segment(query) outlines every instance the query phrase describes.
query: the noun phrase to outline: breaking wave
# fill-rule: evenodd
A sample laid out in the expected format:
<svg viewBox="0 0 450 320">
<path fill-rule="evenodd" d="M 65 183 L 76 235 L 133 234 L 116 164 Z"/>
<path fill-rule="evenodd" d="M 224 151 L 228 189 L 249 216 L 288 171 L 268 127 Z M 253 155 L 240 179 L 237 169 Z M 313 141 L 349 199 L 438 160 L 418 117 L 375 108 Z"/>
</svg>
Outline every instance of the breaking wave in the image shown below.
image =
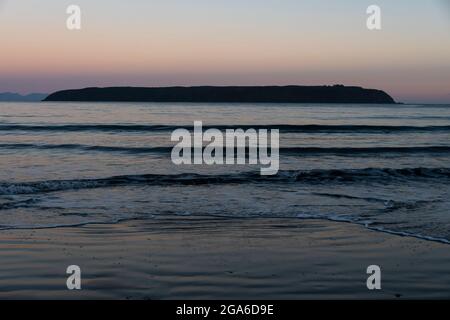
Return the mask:
<svg viewBox="0 0 450 320">
<path fill-rule="evenodd" d="M 193 185 L 226 184 L 269 183 L 307 183 L 338 182 L 379 181 L 397 179 L 450 179 L 450 168 L 403 168 L 399 169 L 385 168 L 367 168 L 365 169 L 321 170 L 312 170 L 308 171 L 292 170 L 281 171 L 275 176 L 261 176 L 258 171 L 245 172 L 233 174 L 213 175 L 191 174 L 187 173 L 166 175 L 160 174 L 126 175 L 95 179 L 51 180 L 31 182 L 0 182 L 0 195 L 30 194 L 83 189 L 138 185 Z"/>
</svg>

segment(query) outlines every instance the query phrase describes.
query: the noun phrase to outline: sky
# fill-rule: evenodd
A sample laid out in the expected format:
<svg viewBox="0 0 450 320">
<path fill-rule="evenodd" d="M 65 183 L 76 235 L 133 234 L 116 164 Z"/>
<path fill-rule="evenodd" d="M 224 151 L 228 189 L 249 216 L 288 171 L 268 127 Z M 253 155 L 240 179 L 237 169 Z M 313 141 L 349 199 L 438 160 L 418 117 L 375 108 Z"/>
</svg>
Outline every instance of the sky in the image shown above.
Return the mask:
<svg viewBox="0 0 450 320">
<path fill-rule="evenodd" d="M 450 103 L 450 1 L 442 0 L 327 0 L 130 0 L 0 0 L 0 92 L 51 92 L 64 89 L 98 86 L 247 85 L 314 85 L 335 84 L 354 85 L 385 90 L 398 101 L 424 103 Z M 367 6 L 377 4 L 381 9 L 382 30 L 371 31 L 366 28 Z M 67 30 L 67 7 L 74 4 L 81 8 L 81 30 Z"/>
</svg>

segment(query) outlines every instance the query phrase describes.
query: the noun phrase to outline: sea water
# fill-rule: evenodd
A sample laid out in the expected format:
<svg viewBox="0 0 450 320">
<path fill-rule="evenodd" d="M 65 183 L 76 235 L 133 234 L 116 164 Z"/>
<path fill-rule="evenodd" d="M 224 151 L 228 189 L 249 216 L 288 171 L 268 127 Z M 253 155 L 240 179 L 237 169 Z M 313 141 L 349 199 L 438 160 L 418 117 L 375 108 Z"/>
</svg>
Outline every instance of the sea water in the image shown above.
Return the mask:
<svg viewBox="0 0 450 320">
<path fill-rule="evenodd" d="M 151 219 L 162 216 L 184 216 L 241 218 L 254 219 L 269 217 L 304 219 L 323 219 L 355 224 L 377 231 L 450 243 L 450 105 L 228 104 L 154 103 L 38 103 L 0 103 L 0 229 L 25 229 L 76 226 L 92 223 L 113 223 L 129 219 Z M 180 128 L 192 128 L 194 121 L 202 121 L 204 127 L 225 130 L 229 128 L 280 129 L 280 162 L 278 175 L 261 177 L 258 165 L 174 165 L 169 157 L 174 144 L 170 138 L 173 131 Z"/>
</svg>

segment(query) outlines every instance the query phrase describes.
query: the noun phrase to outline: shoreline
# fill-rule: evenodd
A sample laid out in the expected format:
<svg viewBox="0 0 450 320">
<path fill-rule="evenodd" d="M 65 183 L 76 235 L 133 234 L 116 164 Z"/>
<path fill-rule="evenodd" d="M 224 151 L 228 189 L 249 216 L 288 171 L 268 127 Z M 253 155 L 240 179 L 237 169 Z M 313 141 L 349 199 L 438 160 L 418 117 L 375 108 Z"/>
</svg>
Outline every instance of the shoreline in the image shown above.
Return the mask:
<svg viewBox="0 0 450 320">
<path fill-rule="evenodd" d="M 151 220 L 130 220 L 112 224 L 91 224 L 77 227 L 25 230 L 0 230 L 0 298 L 5 299 L 242 299 L 385 299 L 448 298 L 450 294 L 450 276 L 446 269 L 450 260 L 448 245 L 414 238 L 398 236 L 366 229 L 362 226 L 332 221 L 277 218 L 234 219 L 185 216 L 187 217 L 157 217 Z M 366 267 L 376 264 L 382 269 L 382 290 L 371 291 L 366 288 Z M 82 290 L 69 291 L 66 287 L 66 268 L 70 265 L 79 265 L 82 272 Z"/>
</svg>

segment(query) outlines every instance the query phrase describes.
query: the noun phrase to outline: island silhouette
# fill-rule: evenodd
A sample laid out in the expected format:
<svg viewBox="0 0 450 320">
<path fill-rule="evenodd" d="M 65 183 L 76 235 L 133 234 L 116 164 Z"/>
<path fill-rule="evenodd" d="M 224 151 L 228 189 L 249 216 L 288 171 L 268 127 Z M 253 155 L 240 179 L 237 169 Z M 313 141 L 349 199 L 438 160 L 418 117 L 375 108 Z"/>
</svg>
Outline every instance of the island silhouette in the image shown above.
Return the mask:
<svg viewBox="0 0 450 320">
<path fill-rule="evenodd" d="M 189 102 L 206 103 L 210 102 L 237 103 L 241 102 L 260 103 L 351 103 L 366 104 L 370 103 L 391 104 L 396 103 L 392 97 L 382 90 L 370 89 L 354 86 L 335 85 L 329 86 L 304 86 L 290 85 L 288 86 L 200 86 L 184 87 L 180 86 L 172 87 L 110 87 L 100 88 L 96 87 L 58 91 L 49 95 L 43 101 L 69 101 L 92 102 Z"/>
</svg>

